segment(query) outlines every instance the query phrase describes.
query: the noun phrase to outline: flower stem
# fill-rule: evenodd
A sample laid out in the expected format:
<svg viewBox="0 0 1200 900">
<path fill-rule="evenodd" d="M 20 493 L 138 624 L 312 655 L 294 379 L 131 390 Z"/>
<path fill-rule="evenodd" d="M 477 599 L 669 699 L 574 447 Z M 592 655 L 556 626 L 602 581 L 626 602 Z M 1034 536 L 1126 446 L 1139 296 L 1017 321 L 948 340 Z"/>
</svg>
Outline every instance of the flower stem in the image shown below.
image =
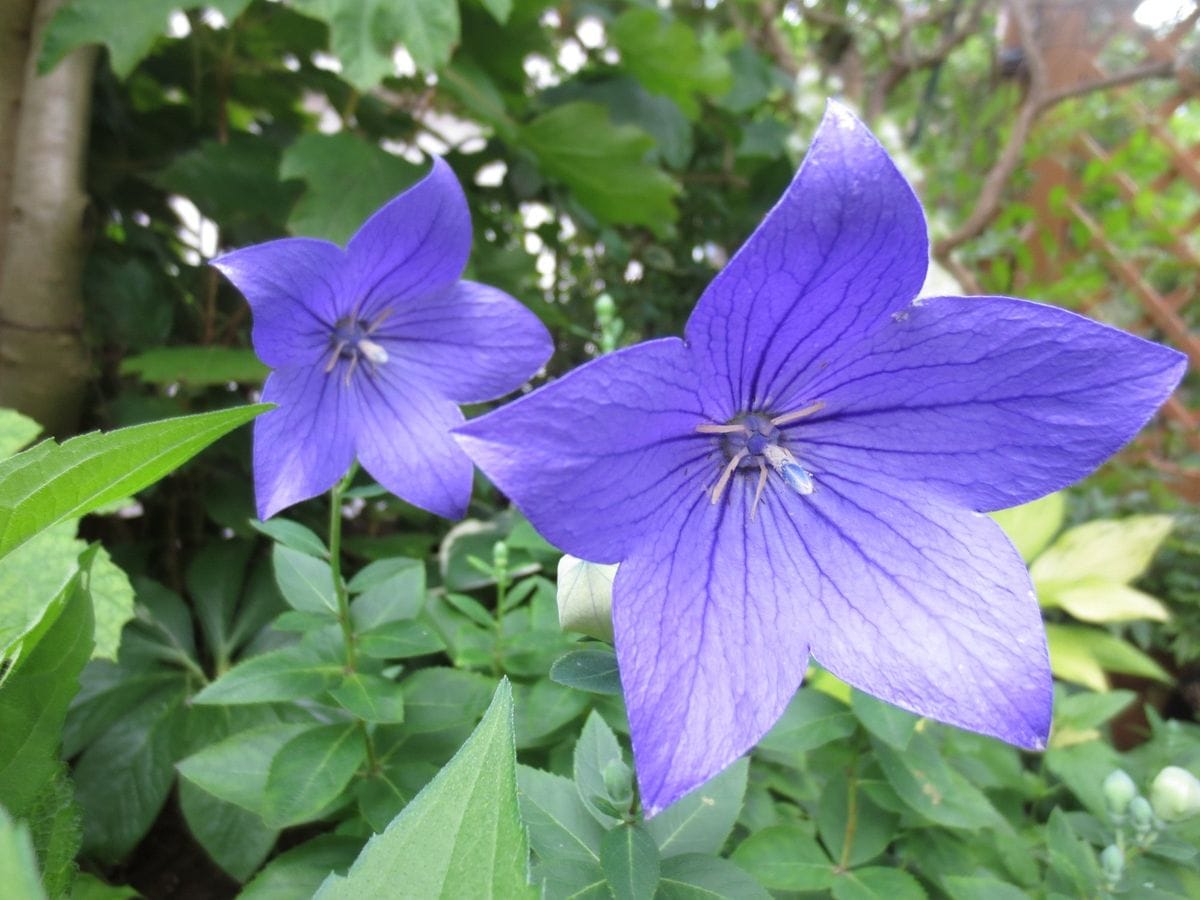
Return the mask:
<svg viewBox="0 0 1200 900">
<path fill-rule="evenodd" d="M 338 608 L 338 619 L 342 630 L 346 654 L 346 669 L 352 672 L 356 669 L 357 657 L 347 589 L 341 570 L 341 545 L 342 523 L 341 509 L 343 496 L 350 486 L 357 471 L 357 463 L 353 463 L 344 477 L 335 484 L 331 491 L 329 529 L 329 542 L 330 562 L 336 599 Z"/>
</svg>

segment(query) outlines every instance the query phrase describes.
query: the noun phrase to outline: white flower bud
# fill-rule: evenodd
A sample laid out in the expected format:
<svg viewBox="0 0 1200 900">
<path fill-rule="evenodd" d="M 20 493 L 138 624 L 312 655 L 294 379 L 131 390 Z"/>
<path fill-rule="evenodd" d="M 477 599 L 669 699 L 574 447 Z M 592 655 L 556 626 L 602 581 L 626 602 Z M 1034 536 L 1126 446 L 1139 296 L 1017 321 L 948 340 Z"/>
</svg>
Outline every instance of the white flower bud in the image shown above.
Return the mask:
<svg viewBox="0 0 1200 900">
<path fill-rule="evenodd" d="M 1103 791 L 1107 807 L 1114 816 L 1123 816 L 1128 808 L 1130 803 L 1138 794 L 1136 785 L 1131 777 L 1123 770 L 1117 769 L 1108 775 L 1103 783 Z"/>
<path fill-rule="evenodd" d="M 1197 814 L 1200 810 L 1200 781 L 1191 772 L 1176 766 L 1168 766 L 1159 772 L 1152 783 L 1150 791 L 1150 800 L 1154 813 L 1165 822 L 1178 822 Z"/>
</svg>

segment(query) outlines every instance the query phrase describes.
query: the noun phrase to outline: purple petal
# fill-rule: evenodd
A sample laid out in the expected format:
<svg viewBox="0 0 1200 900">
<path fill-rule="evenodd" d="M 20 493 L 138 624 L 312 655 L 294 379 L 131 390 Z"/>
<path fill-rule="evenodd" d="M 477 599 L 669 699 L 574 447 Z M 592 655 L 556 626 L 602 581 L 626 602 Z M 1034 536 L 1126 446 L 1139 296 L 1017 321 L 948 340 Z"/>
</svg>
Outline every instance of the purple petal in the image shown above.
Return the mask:
<svg viewBox="0 0 1200 900">
<path fill-rule="evenodd" d="M 1176 387 L 1187 365 L 1183 354 L 1057 308 L 1003 297 L 925 299 L 900 314 L 870 341 L 836 361 L 805 387 L 807 397 L 827 404 L 820 416 L 797 422 L 790 430 L 803 455 L 812 465 L 865 477 L 876 473 L 923 491 L 932 490 L 979 511 L 1013 506 L 1061 488 L 1085 476 L 1132 438 Z"/>
<path fill-rule="evenodd" d="M 858 342 L 911 302 L 924 282 L 929 249 L 924 218 L 914 193 L 870 132 L 846 108 L 831 102 L 797 176 L 770 214 L 707 289 L 687 323 L 686 339 L 699 355 L 698 369 L 706 375 L 706 390 L 722 403 L 728 415 L 789 399 L 797 381 L 840 349 Z"/>
<path fill-rule="evenodd" d="M 408 372 L 436 387 L 440 394 L 462 404 L 487 401 L 511 392 L 529 379 L 549 358 L 554 348 L 548 331 L 532 312 L 501 290 L 465 280 L 445 291 L 430 293 L 405 301 L 381 326 L 376 339 Z"/>
<path fill-rule="evenodd" d="M 429 174 L 373 214 L 349 241 L 348 252 L 357 283 L 357 303 L 360 317 L 369 320 L 391 305 L 446 287 L 457 281 L 466 265 L 472 238 L 468 206 L 461 187 L 450 167 L 436 156 Z"/>
<path fill-rule="evenodd" d="M 550 542 L 567 552 L 593 562 L 616 563 L 628 556 L 660 506 L 683 492 L 700 493 L 718 463 L 706 462 L 715 452 L 712 440 L 695 433 L 696 424 L 713 420 L 703 414 L 689 356 L 680 340 L 671 338 L 640 344 L 597 359 L 531 394 L 456 429 L 456 435 L 473 460 Z"/>
<path fill-rule="evenodd" d="M 257 355 L 271 368 L 321 363 L 329 353 L 329 338 L 334 322 L 347 312 L 352 301 L 342 281 L 347 258 L 343 250 L 330 242 L 305 238 L 289 238 L 256 245 L 228 253 L 211 262 L 245 295 L 253 314 L 252 341 Z"/>
<path fill-rule="evenodd" d="M 1041 615 L 1025 565 L 999 527 L 988 518 L 922 495 L 919 484 L 818 473 L 815 494 L 768 507 L 782 547 L 811 571 L 801 618 L 815 659 L 834 674 L 858 688 L 915 713 L 1029 748 L 1044 748 L 1050 725 L 1052 683 Z"/>
<path fill-rule="evenodd" d="M 671 497 L 644 543 L 619 567 L 614 586 L 614 632 L 642 799 L 647 815 L 652 815 L 721 771 L 754 745 L 777 720 L 800 684 L 808 662 L 808 638 L 800 608 L 809 595 L 808 560 L 801 556 L 804 567 L 796 565 L 796 553 L 760 513 L 755 522 L 749 522 L 752 491 L 734 488 L 724 502 L 714 506 L 703 493 Z"/>
<path fill-rule="evenodd" d="M 355 423 L 354 398 L 343 386 L 340 379 L 327 376 L 320 367 L 306 366 L 277 370 L 267 377 L 261 399 L 278 404 L 278 408 L 255 419 L 253 448 L 256 503 L 259 517 L 265 520 L 286 507 L 325 492 L 347 471 L 353 459 L 353 443 Z"/>
<path fill-rule="evenodd" d="M 357 455 L 364 468 L 391 493 L 416 506 L 446 518 L 457 519 L 465 515 L 471 492 L 473 468 L 470 461 L 451 436 L 451 429 L 463 422 L 462 414 L 456 405 L 407 375 L 398 367 L 385 362 L 372 375 L 364 371 L 355 374 L 354 383 L 358 399 Z"/>
</svg>

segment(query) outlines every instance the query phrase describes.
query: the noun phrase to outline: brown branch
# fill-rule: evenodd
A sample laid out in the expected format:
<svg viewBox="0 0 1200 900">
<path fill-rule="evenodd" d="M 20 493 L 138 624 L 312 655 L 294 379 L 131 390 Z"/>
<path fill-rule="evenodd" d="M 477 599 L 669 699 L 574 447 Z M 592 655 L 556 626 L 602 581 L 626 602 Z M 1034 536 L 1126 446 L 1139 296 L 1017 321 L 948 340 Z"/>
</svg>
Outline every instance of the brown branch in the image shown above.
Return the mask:
<svg viewBox="0 0 1200 900">
<path fill-rule="evenodd" d="M 779 12 L 775 4 L 769 0 L 761 0 L 758 6 L 760 18 L 763 24 L 762 33 L 766 51 L 780 68 L 790 76 L 794 78 L 799 72 L 799 66 L 787 42 L 778 27 L 777 23 Z"/>
<path fill-rule="evenodd" d="M 1135 67 L 1123 72 L 1075 85 L 1052 92 L 1042 100 L 1042 112 L 1061 102 L 1098 91 L 1106 90 L 1153 78 L 1171 78 L 1174 74 L 1174 64 L 1171 59 Z"/>
</svg>

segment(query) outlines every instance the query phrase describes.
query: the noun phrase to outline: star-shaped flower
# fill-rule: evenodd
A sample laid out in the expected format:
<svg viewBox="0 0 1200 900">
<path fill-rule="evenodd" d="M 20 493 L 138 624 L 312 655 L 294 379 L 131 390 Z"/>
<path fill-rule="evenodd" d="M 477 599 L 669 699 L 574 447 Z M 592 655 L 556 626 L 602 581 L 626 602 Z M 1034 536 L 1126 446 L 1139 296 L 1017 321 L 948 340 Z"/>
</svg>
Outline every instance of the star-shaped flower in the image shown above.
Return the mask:
<svg viewBox="0 0 1200 900">
<path fill-rule="evenodd" d="M 613 599 L 615 639 L 644 807 L 651 815 L 727 766 L 770 729 L 801 682 L 810 657 L 848 683 L 908 710 L 1030 748 L 1044 747 L 1050 723 L 1052 685 L 1041 618 L 1028 574 L 1014 548 L 985 512 L 1026 502 L 1084 477 L 1132 437 L 1179 382 L 1185 365 L 1181 354 L 1060 309 L 1003 297 L 915 299 L 927 274 L 928 244 L 924 218 L 913 192 L 868 130 L 843 107 L 831 103 L 800 171 L 776 207 L 705 292 L 687 323 L 684 337 L 649 341 L 595 360 L 540 390 L 455 430 L 471 456 L 550 541 L 575 557 L 619 565 Z"/>
<path fill-rule="evenodd" d="M 464 515 L 471 491 L 472 465 L 449 432 L 464 419 L 457 404 L 495 399 L 521 386 L 549 357 L 553 348 L 548 332 L 529 310 L 499 289 L 461 279 L 473 237 L 466 199 L 450 167 L 437 158 L 429 175 L 374 213 L 343 248 L 328 241 L 304 238 L 281 239 L 231 252 L 213 262 L 243 293 L 252 307 L 254 351 L 271 369 L 262 398 L 279 406 L 254 422 L 254 472 L 258 514 L 264 519 L 293 504 L 328 490 L 356 458 L 381 485 L 411 504 L 452 519 Z"/>
</svg>

